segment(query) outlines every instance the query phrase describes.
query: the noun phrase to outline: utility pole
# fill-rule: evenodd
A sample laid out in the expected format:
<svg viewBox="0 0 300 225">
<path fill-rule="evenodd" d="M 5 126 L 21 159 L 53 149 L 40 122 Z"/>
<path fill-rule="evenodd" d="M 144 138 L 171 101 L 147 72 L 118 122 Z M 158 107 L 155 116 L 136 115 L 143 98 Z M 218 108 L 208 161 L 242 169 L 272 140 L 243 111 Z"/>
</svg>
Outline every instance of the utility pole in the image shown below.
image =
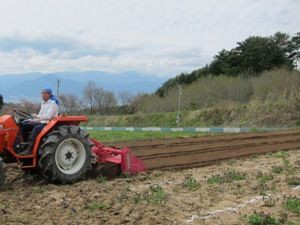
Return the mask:
<svg viewBox="0 0 300 225">
<path fill-rule="evenodd" d="M 181 102 L 182 88 L 180 84 L 178 86 L 179 90 L 178 99 L 178 110 L 176 120 L 177 125 L 180 121 L 181 111 Z"/>
<path fill-rule="evenodd" d="M 57 82 L 57 95 L 56 95 L 58 99 L 60 92 L 59 93 L 60 90 L 60 81 L 58 77 Z"/>
</svg>

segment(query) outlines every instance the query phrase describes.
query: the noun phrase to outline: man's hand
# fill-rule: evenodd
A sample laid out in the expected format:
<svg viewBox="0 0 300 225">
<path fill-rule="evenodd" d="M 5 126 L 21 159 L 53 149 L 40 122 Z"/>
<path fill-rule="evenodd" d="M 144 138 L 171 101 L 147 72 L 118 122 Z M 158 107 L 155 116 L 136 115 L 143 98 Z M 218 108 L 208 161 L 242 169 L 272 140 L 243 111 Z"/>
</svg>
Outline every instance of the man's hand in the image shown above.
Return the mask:
<svg viewBox="0 0 300 225">
<path fill-rule="evenodd" d="M 32 113 L 34 114 L 31 114 L 33 118 L 30 120 L 34 122 L 39 122 L 40 120 L 37 114 L 36 113 Z"/>
</svg>

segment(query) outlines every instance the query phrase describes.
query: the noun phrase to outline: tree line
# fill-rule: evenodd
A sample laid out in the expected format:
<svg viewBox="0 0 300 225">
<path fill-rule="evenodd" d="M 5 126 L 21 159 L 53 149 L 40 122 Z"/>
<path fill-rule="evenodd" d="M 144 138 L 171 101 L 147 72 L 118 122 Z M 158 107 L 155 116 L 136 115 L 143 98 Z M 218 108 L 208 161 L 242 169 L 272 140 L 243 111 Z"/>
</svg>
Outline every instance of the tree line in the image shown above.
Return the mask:
<svg viewBox="0 0 300 225">
<path fill-rule="evenodd" d="M 195 70 L 190 73 L 182 73 L 174 78 L 172 78 L 165 82 L 156 92 L 158 96 L 162 97 L 171 89 L 178 85 L 178 84 L 187 85 L 192 83 L 201 77 L 225 75 L 228 76 L 256 76 L 264 71 L 284 67 L 288 68 L 289 70 L 293 70 L 299 66 L 300 56 L 300 32 L 293 36 L 290 36 L 285 33 L 278 32 L 273 35 L 265 37 L 257 36 L 251 36 L 242 42 L 238 42 L 236 47 L 230 50 L 223 49 L 216 55 L 214 57 L 212 62 L 199 69 Z"/>
<path fill-rule="evenodd" d="M 129 92 L 125 91 L 122 91 L 117 94 L 111 91 L 105 89 L 99 86 L 93 81 L 88 81 L 88 82 L 83 91 L 82 97 L 72 94 L 61 94 L 59 97 L 61 104 L 62 111 L 68 114 L 75 114 L 79 112 L 82 112 L 90 114 L 110 115 L 111 114 L 130 114 L 135 112 L 133 104 L 135 96 Z"/>
</svg>

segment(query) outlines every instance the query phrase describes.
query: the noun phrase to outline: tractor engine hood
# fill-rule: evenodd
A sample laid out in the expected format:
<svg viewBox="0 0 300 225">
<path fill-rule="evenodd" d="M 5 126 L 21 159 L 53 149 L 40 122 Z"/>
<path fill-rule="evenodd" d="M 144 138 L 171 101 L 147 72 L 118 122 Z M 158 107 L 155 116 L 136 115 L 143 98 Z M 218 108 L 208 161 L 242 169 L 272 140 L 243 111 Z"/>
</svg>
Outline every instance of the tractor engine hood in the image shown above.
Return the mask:
<svg viewBox="0 0 300 225">
<path fill-rule="evenodd" d="M 5 115 L 0 117 L 0 130 L 3 129 L 10 129 L 8 130 L 14 129 L 18 130 L 18 126 L 15 121 L 13 117 L 14 116 L 9 115 Z"/>
</svg>

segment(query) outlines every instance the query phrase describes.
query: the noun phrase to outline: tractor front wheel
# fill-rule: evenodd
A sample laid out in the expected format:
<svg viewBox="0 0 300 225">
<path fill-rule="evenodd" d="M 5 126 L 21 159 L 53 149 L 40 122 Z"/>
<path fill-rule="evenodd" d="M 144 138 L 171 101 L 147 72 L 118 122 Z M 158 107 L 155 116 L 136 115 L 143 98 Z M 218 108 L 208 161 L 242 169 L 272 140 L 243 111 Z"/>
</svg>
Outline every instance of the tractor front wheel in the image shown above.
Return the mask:
<svg viewBox="0 0 300 225">
<path fill-rule="evenodd" d="M 5 180 L 5 176 L 4 163 L 2 158 L 0 156 L 0 187 L 4 185 Z"/>
<path fill-rule="evenodd" d="M 73 183 L 85 177 L 86 173 L 91 167 L 91 163 L 92 155 L 89 141 L 88 136 L 80 127 L 76 126 L 59 126 L 56 130 L 52 132 L 47 135 L 39 150 L 39 165 L 42 175 L 48 179 L 52 183 L 57 183 L 62 184 Z"/>
</svg>

